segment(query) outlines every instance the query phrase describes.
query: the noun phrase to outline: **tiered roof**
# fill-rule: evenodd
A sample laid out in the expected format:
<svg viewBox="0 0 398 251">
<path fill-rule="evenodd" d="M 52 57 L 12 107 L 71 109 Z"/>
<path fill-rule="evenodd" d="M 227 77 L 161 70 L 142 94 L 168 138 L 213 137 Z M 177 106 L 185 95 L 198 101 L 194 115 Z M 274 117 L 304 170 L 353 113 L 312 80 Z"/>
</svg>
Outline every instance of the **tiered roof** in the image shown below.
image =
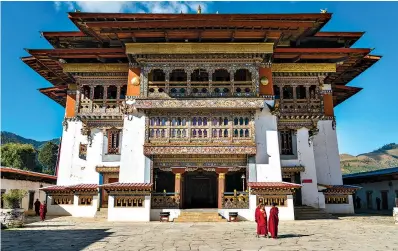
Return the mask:
<svg viewBox="0 0 398 251">
<path fill-rule="evenodd" d="M 55 48 L 48 50 L 27 50 L 32 56 L 21 58 L 24 62 L 54 85 L 56 89 L 48 88 L 40 89 L 41 92 L 65 106 L 66 88 L 67 84 L 75 83 L 75 79 L 70 74 L 62 72 L 62 63 L 126 63 L 133 60 L 126 55 L 125 48 L 125 43 L 188 42 L 194 43 L 219 42 L 274 42 L 274 63 L 337 63 L 337 72 L 331 74 L 325 79 L 325 83 L 333 85 L 334 104 L 337 105 L 362 89 L 345 85 L 379 60 L 380 56 L 369 55 L 370 49 L 357 49 L 349 48 L 365 33 L 361 32 L 321 32 L 322 27 L 331 19 L 331 13 L 309 14 L 159 14 L 85 13 L 77 12 L 69 14 L 69 18 L 77 27 L 80 31 L 60 32 L 42 32 L 42 36 Z"/>
</svg>

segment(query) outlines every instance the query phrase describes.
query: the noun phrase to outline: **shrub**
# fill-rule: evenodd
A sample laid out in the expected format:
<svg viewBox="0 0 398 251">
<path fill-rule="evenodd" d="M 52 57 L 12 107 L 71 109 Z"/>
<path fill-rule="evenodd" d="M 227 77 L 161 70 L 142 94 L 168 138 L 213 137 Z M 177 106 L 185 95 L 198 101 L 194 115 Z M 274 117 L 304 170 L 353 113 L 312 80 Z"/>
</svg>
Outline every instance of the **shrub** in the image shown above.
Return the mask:
<svg viewBox="0 0 398 251">
<path fill-rule="evenodd" d="M 3 199 L 7 208 L 15 209 L 21 207 L 20 203 L 22 199 L 23 198 L 27 195 L 27 191 L 19 189 L 12 189 L 3 195 Z"/>
</svg>

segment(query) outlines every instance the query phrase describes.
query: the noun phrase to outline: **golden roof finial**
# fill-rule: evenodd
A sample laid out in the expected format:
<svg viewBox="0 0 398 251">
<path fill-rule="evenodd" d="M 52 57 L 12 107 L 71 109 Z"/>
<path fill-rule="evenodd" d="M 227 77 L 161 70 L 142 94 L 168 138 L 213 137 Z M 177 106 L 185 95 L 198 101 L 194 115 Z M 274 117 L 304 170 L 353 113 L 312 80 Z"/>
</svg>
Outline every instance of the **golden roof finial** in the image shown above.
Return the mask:
<svg viewBox="0 0 398 251">
<path fill-rule="evenodd" d="M 323 13 L 327 13 L 327 7 L 326 9 L 322 9 L 320 10 L 322 14 Z"/>
<path fill-rule="evenodd" d="M 201 14 L 201 6 L 199 5 L 197 12 L 197 14 Z"/>
</svg>

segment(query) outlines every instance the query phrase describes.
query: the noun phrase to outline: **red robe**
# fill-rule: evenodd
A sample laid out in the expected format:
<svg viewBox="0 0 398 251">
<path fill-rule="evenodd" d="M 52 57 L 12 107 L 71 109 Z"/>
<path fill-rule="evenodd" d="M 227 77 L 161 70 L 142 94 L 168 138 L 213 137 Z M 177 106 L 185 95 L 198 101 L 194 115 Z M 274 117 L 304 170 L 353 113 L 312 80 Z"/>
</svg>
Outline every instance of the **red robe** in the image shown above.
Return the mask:
<svg viewBox="0 0 398 251">
<path fill-rule="evenodd" d="M 255 221 L 257 224 L 259 215 L 260 211 L 260 208 L 258 207 L 256 207 L 255 214 Z"/>
<path fill-rule="evenodd" d="M 259 208 L 258 212 L 257 227 L 257 234 L 260 235 L 267 235 L 268 231 L 267 230 L 267 215 L 265 210 L 263 211 L 262 212 Z"/>
<path fill-rule="evenodd" d="M 279 221 L 278 214 L 279 211 L 277 207 L 272 207 L 270 211 L 270 214 L 268 222 L 268 229 L 270 233 L 272 238 L 277 238 L 278 230 L 278 225 Z"/>
<path fill-rule="evenodd" d="M 40 207 L 40 217 L 43 222 L 45 220 L 46 212 L 47 214 L 47 209 L 46 204 L 41 204 Z"/>
</svg>

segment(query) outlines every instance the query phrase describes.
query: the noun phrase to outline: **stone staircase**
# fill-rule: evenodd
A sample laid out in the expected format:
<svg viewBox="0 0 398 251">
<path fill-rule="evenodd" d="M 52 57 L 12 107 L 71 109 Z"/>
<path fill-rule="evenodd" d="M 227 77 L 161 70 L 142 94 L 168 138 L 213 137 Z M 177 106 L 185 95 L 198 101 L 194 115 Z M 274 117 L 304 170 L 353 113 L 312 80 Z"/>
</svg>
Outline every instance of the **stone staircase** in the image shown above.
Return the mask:
<svg viewBox="0 0 398 251">
<path fill-rule="evenodd" d="M 332 215 L 328 213 L 323 209 L 319 209 L 308 206 L 295 206 L 294 210 L 295 212 L 295 219 L 298 220 L 310 220 L 329 219 L 338 219 L 337 217 Z"/>
<path fill-rule="evenodd" d="M 223 218 L 223 217 L 219 215 L 217 210 L 201 210 L 199 209 L 194 211 L 188 210 L 182 210 L 179 216 L 179 217 L 174 219 L 174 222 L 227 222 L 227 220 Z"/>
<path fill-rule="evenodd" d="M 95 217 L 93 218 L 97 219 L 102 220 L 107 220 L 108 216 L 108 208 L 100 208 L 100 210 L 96 212 Z"/>
</svg>

